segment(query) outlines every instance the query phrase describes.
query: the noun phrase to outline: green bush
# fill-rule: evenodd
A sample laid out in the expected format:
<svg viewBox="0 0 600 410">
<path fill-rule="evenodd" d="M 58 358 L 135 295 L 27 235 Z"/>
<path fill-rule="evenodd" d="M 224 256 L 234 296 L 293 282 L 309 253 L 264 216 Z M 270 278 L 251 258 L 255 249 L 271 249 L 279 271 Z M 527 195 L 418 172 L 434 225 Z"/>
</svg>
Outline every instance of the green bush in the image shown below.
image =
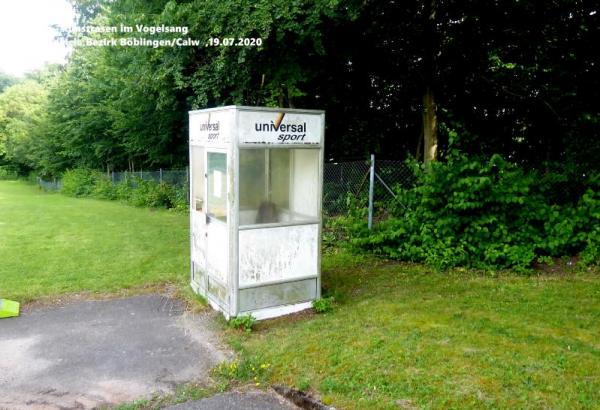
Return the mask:
<svg viewBox="0 0 600 410">
<path fill-rule="evenodd" d="M 130 190 L 127 201 L 133 205 L 143 207 L 162 207 L 170 209 L 183 210 L 188 210 L 187 199 L 187 189 L 175 187 L 166 183 L 158 183 L 154 181 L 146 181 L 136 178 L 133 183 L 134 187 L 130 187 Z"/>
<path fill-rule="evenodd" d="M 247 332 L 251 332 L 257 320 L 250 314 L 245 315 L 241 315 L 234 318 L 230 319 L 229 323 L 230 327 L 237 329 L 243 330 Z"/>
<path fill-rule="evenodd" d="M 17 179 L 18 175 L 16 171 L 10 168 L 0 166 L 0 180 L 12 180 Z"/>
<path fill-rule="evenodd" d="M 129 203 L 133 193 L 137 186 L 133 178 L 130 177 L 125 179 L 114 185 L 115 199 L 125 202 Z"/>
<path fill-rule="evenodd" d="M 329 312 L 333 310 L 333 301 L 334 301 L 333 297 L 323 297 L 325 298 L 320 298 L 313 301 L 312 304 L 313 309 L 318 313 L 325 313 Z"/>
<path fill-rule="evenodd" d="M 81 197 L 91 196 L 95 189 L 96 183 L 102 178 L 102 174 L 100 172 L 86 169 L 74 169 L 72 170 L 67 170 L 62 177 L 62 185 L 61 192 L 66 195 L 70 196 Z"/>
<path fill-rule="evenodd" d="M 170 207 L 177 211 L 188 211 L 188 186 L 181 187 L 171 186 L 172 189 L 170 190 L 169 197 Z"/>
<path fill-rule="evenodd" d="M 138 186 L 131 193 L 129 200 L 129 202 L 133 205 L 141 207 L 168 207 L 169 200 L 168 191 L 169 187 L 165 184 L 161 184 L 151 181 L 145 181 L 137 178 L 134 183 Z"/>
<path fill-rule="evenodd" d="M 600 266 L 600 190 L 596 191 L 589 189 L 583 196 L 579 202 L 577 209 L 577 230 L 575 236 L 575 241 L 581 241 L 583 246 L 583 250 L 580 255 L 583 264 Z"/>
<path fill-rule="evenodd" d="M 581 257 L 580 262 L 584 265 L 591 265 L 600 266 L 600 228 L 596 228 L 595 230 L 591 231 L 587 239 L 584 250 L 581 252 L 580 257 Z"/>
<path fill-rule="evenodd" d="M 573 255 L 586 249 L 585 262 L 597 255 L 597 241 L 592 228 L 599 226 L 600 202 L 597 192 L 589 189 L 577 205 L 552 205 L 536 173 L 527 173 L 496 155 L 487 160 L 469 158 L 453 152 L 446 162 L 434 162 L 426 166 L 413 164 L 417 181 L 416 187 L 407 190 L 397 189 L 397 199 L 388 209 L 392 217 L 377 224 L 371 232 L 367 230 L 363 221 L 352 223 L 348 228 L 354 246 L 396 259 L 424 262 L 441 269 L 456 266 L 467 266 L 486 269 L 511 268 L 518 271 L 526 271 L 537 256 L 548 255 L 552 256 Z"/>
<path fill-rule="evenodd" d="M 600 227 L 600 191 L 595 191 L 589 188 L 583 195 L 575 206 L 569 205 L 558 206 L 554 205 L 549 207 L 545 210 L 546 218 L 544 233 L 544 238 L 539 245 L 539 249 L 546 254 L 553 256 L 574 255 L 590 244 L 593 239 L 595 227 Z"/>
<path fill-rule="evenodd" d="M 175 187 L 169 184 L 143 180 L 139 177 L 131 176 L 115 184 L 106 175 L 101 172 L 83 169 L 74 169 L 64 173 L 62 180 L 63 184 L 61 192 L 67 195 L 78 197 L 92 197 L 111 200 L 119 200 L 135 206 L 144 207 L 161 207 L 183 211 L 188 209 L 187 200 L 187 188 Z"/>
<path fill-rule="evenodd" d="M 102 175 L 96 180 L 95 185 L 92 191 L 91 195 L 96 198 L 103 199 L 113 200 L 117 199 L 116 185 L 112 183 L 112 181 L 106 176 Z"/>
</svg>

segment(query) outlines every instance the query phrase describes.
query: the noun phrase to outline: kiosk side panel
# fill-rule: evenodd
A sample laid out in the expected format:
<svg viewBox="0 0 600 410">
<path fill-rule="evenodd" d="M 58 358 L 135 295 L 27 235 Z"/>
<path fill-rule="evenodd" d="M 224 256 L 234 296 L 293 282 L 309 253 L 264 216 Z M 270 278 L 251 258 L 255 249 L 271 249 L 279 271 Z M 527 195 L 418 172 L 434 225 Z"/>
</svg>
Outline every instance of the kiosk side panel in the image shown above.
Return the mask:
<svg viewBox="0 0 600 410">
<path fill-rule="evenodd" d="M 228 317 L 230 296 L 229 281 L 230 271 L 229 256 L 229 245 L 230 239 L 228 222 L 229 210 L 227 197 L 230 192 L 228 154 L 228 149 L 233 141 L 235 122 L 235 109 L 228 108 L 220 110 L 199 111 L 190 113 L 190 144 L 191 196 L 190 200 L 191 210 L 192 263 L 192 287 L 206 297 L 211 305 L 220 310 Z"/>
<path fill-rule="evenodd" d="M 317 261 L 318 251 L 318 224 L 303 225 L 263 228 L 243 230 L 239 231 L 239 288 L 250 287 L 277 282 L 295 280 L 301 278 L 316 277 L 318 273 Z"/>
</svg>

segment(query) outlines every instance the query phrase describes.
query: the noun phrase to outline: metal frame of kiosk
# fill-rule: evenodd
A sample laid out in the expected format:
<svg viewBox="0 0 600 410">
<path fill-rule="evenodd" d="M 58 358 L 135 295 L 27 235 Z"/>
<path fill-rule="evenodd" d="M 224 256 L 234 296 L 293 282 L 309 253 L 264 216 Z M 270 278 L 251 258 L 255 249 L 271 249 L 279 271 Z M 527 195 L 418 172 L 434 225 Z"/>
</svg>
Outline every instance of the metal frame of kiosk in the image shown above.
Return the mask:
<svg viewBox="0 0 600 410">
<path fill-rule="evenodd" d="M 218 108 L 190 111 L 189 116 L 191 275 L 191 285 L 195 292 L 205 297 L 212 307 L 222 312 L 226 318 L 249 314 L 260 320 L 300 311 L 310 307 L 313 300 L 321 296 L 321 245 L 324 133 L 325 115 L 323 111 L 313 110 L 236 106 Z"/>
</svg>

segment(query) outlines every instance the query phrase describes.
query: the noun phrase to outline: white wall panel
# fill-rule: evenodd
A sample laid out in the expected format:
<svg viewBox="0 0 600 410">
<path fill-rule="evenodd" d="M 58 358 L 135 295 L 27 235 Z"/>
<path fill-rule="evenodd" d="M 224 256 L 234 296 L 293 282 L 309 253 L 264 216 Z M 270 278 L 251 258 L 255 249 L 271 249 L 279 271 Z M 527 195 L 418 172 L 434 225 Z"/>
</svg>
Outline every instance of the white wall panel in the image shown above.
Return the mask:
<svg viewBox="0 0 600 410">
<path fill-rule="evenodd" d="M 206 262 L 206 266 L 208 274 L 225 284 L 229 281 L 227 279 L 228 265 L 228 253 L 229 249 L 228 238 L 228 229 L 226 224 L 214 220 L 207 225 L 207 235 L 206 239 L 207 245 Z"/>
<path fill-rule="evenodd" d="M 243 230 L 239 231 L 239 283 L 240 287 L 281 280 L 317 275 L 318 247 L 318 224 Z"/>
<path fill-rule="evenodd" d="M 192 261 L 196 262 L 202 269 L 205 269 L 206 251 L 206 234 L 205 215 L 199 212 L 192 211 L 192 219 L 191 217 L 192 225 L 191 235 L 192 241 Z"/>
</svg>

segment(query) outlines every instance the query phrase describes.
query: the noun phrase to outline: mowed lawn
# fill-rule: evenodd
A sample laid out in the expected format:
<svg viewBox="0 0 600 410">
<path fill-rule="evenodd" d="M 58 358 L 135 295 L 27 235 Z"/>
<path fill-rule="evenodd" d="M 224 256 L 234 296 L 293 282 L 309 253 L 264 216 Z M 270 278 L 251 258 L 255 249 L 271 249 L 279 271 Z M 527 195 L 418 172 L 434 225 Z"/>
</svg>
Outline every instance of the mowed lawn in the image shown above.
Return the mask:
<svg viewBox="0 0 600 410">
<path fill-rule="evenodd" d="M 109 201 L 70 198 L 62 195 L 41 192 L 36 186 L 14 181 L 0 181 L 0 297 L 26 302 L 46 296 L 54 297 L 62 294 L 79 292 L 100 293 L 111 293 L 127 289 L 170 283 L 185 284 L 189 273 L 189 259 L 188 218 L 186 214 L 175 213 L 164 210 L 141 209 Z"/>
<path fill-rule="evenodd" d="M 525 277 L 512 275 L 493 277 L 462 271 L 435 273 L 419 265 L 385 262 L 367 258 L 361 259 L 342 253 L 324 257 L 324 284 L 337 300 L 337 305 L 332 313 L 276 320 L 259 324 L 257 330 L 248 335 L 232 334 L 233 343 L 256 368 L 269 366 L 265 376 L 268 383 L 282 383 L 313 391 L 325 401 L 341 409 L 495 409 L 600 409 L 600 276 L 596 273 Z"/>
<path fill-rule="evenodd" d="M 240 362 L 248 364 L 240 379 L 272 383 L 282 383 L 312 392 L 339 409 L 463 409 L 467 408 L 600 409 L 600 274 L 590 271 L 525 277 L 509 274 L 488 275 L 462 270 L 440 273 L 416 264 L 399 264 L 333 250 L 323 256 L 323 282 L 326 294 L 336 297 L 334 311 L 323 315 L 302 314 L 259 323 L 253 333 L 227 331 L 233 346 L 240 351 Z M 188 216 L 161 210 L 139 209 L 115 202 L 68 198 L 62 195 L 41 193 L 36 187 L 17 182 L 0 181 L 0 297 L 27 301 L 74 292 L 111 293 L 169 282 L 187 289 L 189 263 Z"/>
</svg>

